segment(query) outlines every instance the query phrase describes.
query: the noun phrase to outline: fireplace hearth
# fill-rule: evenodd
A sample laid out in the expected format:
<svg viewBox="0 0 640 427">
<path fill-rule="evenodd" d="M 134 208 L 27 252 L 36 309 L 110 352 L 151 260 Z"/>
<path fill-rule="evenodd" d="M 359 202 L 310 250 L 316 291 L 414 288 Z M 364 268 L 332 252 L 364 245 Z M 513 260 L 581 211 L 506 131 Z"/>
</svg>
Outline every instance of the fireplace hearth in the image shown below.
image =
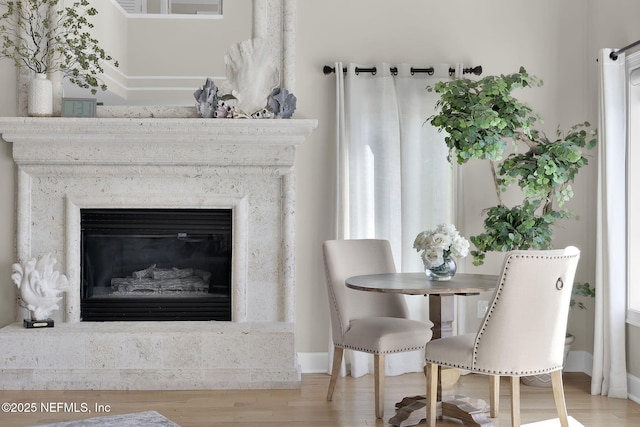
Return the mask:
<svg viewBox="0 0 640 427">
<path fill-rule="evenodd" d="M 81 321 L 88 321 L 231 321 L 232 219 L 232 211 L 227 209 L 81 209 Z"/>
</svg>

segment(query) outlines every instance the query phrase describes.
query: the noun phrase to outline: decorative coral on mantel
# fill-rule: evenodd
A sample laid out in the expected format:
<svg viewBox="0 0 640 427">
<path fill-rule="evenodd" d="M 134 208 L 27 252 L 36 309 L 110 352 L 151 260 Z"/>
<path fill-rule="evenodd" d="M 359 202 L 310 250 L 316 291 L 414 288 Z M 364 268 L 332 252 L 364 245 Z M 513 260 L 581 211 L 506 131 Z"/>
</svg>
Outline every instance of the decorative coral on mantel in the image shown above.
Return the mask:
<svg viewBox="0 0 640 427">
<path fill-rule="evenodd" d="M 268 99 L 268 107 L 274 114 L 276 118 L 291 118 L 296 108 L 297 98 L 286 89 L 280 88 L 275 88 Z"/>
<path fill-rule="evenodd" d="M 237 101 L 236 110 L 249 116 L 255 112 L 264 108 L 267 104 L 267 100 L 273 89 L 278 87 L 280 79 L 280 71 L 265 41 L 261 39 L 249 39 L 231 46 L 225 56 L 226 72 L 227 79 L 222 86 L 222 92 L 231 94 Z"/>
<path fill-rule="evenodd" d="M 204 118 L 211 118 L 216 117 L 218 106 L 218 89 L 214 82 L 211 78 L 207 78 L 204 86 L 194 92 L 194 96 L 197 100 L 196 104 L 196 108 L 199 115 Z"/>
</svg>

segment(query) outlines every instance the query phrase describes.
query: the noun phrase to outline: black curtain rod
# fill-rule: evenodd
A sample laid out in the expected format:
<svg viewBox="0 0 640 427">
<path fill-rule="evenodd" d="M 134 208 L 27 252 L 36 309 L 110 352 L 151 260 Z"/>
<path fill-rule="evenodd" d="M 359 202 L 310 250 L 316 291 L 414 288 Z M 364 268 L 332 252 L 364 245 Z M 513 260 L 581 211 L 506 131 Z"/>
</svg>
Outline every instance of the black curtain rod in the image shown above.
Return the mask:
<svg viewBox="0 0 640 427">
<path fill-rule="evenodd" d="M 432 67 L 425 68 L 411 67 L 410 71 L 412 76 L 416 73 L 426 73 L 430 75 L 434 74 L 434 68 Z M 468 74 L 481 75 L 483 70 L 482 71 L 482 66 L 475 66 L 477 67 L 463 68 L 463 73 Z M 376 67 L 366 68 L 359 67 L 355 67 L 355 72 L 357 76 L 360 72 L 367 73 L 371 73 L 375 75 L 377 71 Z M 323 68 L 323 73 L 326 75 L 336 72 L 335 67 L 325 65 Z M 397 67 L 390 67 L 390 71 L 393 75 L 397 75 L 398 69 Z M 455 73 L 455 68 L 449 68 L 449 73 Z M 343 73 L 347 73 L 347 69 L 345 66 L 343 69 Z"/>
<path fill-rule="evenodd" d="M 640 40 L 637 41 L 629 45 L 610 53 L 610 58 L 614 61 L 618 59 L 619 54 L 636 46 L 640 44 Z"/>
</svg>

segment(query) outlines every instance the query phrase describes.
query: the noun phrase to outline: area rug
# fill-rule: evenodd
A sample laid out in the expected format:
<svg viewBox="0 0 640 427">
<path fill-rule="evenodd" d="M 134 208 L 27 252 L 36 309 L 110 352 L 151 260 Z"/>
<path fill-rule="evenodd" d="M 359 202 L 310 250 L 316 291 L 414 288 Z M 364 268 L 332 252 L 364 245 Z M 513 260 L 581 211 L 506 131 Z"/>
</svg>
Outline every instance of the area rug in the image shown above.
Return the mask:
<svg viewBox="0 0 640 427">
<path fill-rule="evenodd" d="M 87 419 L 34 426 L 35 427 L 181 427 L 155 411 L 146 411 L 146 412 L 91 418 Z"/>
<path fill-rule="evenodd" d="M 533 423 L 522 425 L 522 427 L 555 427 L 561 425 L 559 419 L 555 418 L 556 419 L 552 419 Z M 583 427 L 585 426 L 573 418 L 574 417 L 569 416 L 568 418 L 570 427 Z"/>
</svg>

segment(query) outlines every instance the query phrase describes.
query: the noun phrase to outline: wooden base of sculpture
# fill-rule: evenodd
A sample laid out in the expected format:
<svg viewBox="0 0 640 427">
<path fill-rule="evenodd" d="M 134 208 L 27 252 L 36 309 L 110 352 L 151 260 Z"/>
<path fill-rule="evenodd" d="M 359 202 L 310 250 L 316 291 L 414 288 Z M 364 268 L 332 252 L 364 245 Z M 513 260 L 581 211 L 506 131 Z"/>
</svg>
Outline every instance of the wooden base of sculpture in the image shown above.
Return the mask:
<svg viewBox="0 0 640 427">
<path fill-rule="evenodd" d="M 50 319 L 40 320 L 32 320 L 24 319 L 23 321 L 23 325 L 24 327 L 29 329 L 36 328 L 47 328 L 54 327 L 54 320 Z"/>
</svg>

